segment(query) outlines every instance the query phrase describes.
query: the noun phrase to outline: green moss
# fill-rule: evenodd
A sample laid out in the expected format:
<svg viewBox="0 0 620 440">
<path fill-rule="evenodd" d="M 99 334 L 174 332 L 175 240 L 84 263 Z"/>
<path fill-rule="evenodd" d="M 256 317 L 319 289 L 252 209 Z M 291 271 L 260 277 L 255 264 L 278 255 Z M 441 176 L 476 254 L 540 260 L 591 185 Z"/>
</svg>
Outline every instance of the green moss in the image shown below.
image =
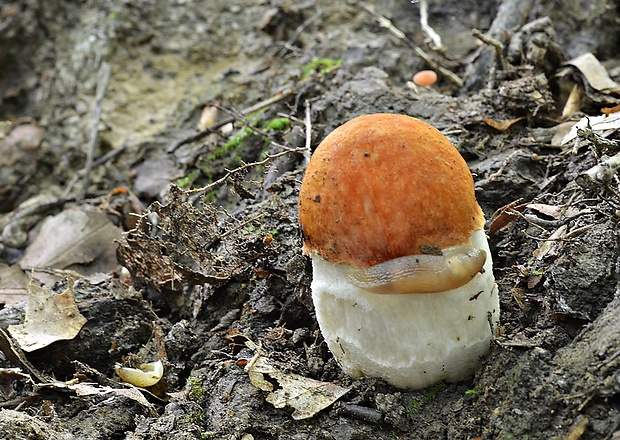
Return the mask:
<svg viewBox="0 0 620 440">
<path fill-rule="evenodd" d="M 283 118 L 277 118 L 265 121 L 263 124 L 263 127 L 266 132 L 273 131 L 281 131 L 289 128 L 291 124 L 290 119 L 282 117 Z"/>
<path fill-rule="evenodd" d="M 178 179 L 176 183 L 180 188 L 185 189 L 189 188 L 194 181 L 198 176 L 200 174 L 200 170 L 196 169 L 196 170 L 191 171 L 188 175 L 180 179 Z"/>
<path fill-rule="evenodd" d="M 199 400 L 207 394 L 207 389 L 203 385 L 202 379 L 198 377 L 192 376 L 187 379 L 186 386 L 186 394 L 188 398 L 195 401 Z"/>
<path fill-rule="evenodd" d="M 418 412 L 421 406 L 422 402 L 423 401 L 419 398 L 414 398 L 410 403 L 408 408 L 406 412 L 406 414 L 408 417 Z"/>
<path fill-rule="evenodd" d="M 310 62 L 305 65 L 301 67 L 301 77 L 304 78 L 308 77 L 316 72 L 321 73 L 325 73 L 336 67 L 339 67 L 342 63 L 342 61 L 338 59 L 324 58 L 320 58 L 314 57 Z"/>
</svg>

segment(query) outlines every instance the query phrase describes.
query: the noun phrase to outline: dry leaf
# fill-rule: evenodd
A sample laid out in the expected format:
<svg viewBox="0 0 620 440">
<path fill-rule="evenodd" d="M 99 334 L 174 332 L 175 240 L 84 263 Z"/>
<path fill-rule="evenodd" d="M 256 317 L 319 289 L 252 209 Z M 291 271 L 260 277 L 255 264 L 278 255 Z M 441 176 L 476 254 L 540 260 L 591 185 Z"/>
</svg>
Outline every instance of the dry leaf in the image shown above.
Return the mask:
<svg viewBox="0 0 620 440">
<path fill-rule="evenodd" d="M 537 203 L 527 203 L 527 208 L 534 210 L 541 214 L 554 218 L 554 219 L 575 217 L 583 212 L 578 209 L 573 207 L 566 207 L 554 205 L 545 204 Z"/>
<path fill-rule="evenodd" d="M 584 87 L 580 84 L 575 84 L 571 90 L 564 107 L 562 111 L 561 118 L 563 120 L 578 112 L 582 110 L 583 99 L 585 92 Z"/>
<path fill-rule="evenodd" d="M 36 286 L 31 283 L 28 287 L 28 302 L 26 307 L 24 324 L 8 326 L 8 331 L 17 342 L 23 351 L 30 352 L 45 347 L 58 340 L 70 340 L 76 336 L 87 321 L 80 313 L 75 301 L 71 284 L 62 294 L 53 294 L 44 288 Z"/>
<path fill-rule="evenodd" d="M 584 433 L 586 428 L 589 423 L 589 419 L 585 416 L 571 431 L 565 438 L 564 440 L 579 440 Z"/>
<path fill-rule="evenodd" d="M 119 389 L 92 383 L 78 383 L 68 382 L 52 381 L 52 382 L 35 385 L 35 390 L 46 389 L 51 389 L 75 392 L 77 396 L 82 397 L 104 395 L 121 396 L 133 400 L 150 411 L 155 415 L 155 410 L 153 406 L 137 388 L 133 387 Z"/>
<path fill-rule="evenodd" d="M 499 131 L 505 131 L 511 127 L 514 124 L 526 118 L 527 117 L 523 116 L 518 118 L 502 121 L 496 121 L 492 119 L 483 119 L 483 122 Z"/>
<path fill-rule="evenodd" d="M 562 225 L 546 240 L 535 250 L 533 251 L 533 255 L 538 261 L 542 261 L 547 257 L 557 257 L 560 251 L 564 246 L 562 239 L 566 237 L 567 227 L 566 225 Z"/>
<path fill-rule="evenodd" d="M 16 265 L 8 266 L 0 262 L 0 303 L 6 307 L 10 307 L 16 304 L 26 301 L 27 297 L 28 276 L 24 273 L 20 267 Z"/>
<path fill-rule="evenodd" d="M 116 260 L 116 247 L 115 240 L 120 240 L 122 236 L 121 230 L 112 224 L 105 214 L 96 211 L 86 212 L 74 209 L 70 209 L 48 218 L 44 221 L 38 234 L 34 240 L 28 247 L 19 262 L 20 267 L 66 269 L 76 265 L 83 265 L 74 269 L 78 272 L 86 275 L 96 272 L 110 272 L 120 267 Z"/>
<path fill-rule="evenodd" d="M 617 105 L 612 107 L 604 108 L 601 109 L 601 113 L 608 115 L 613 113 L 620 112 L 620 104 Z"/>
<path fill-rule="evenodd" d="M 155 198 L 164 193 L 171 182 L 183 176 L 183 173 L 175 163 L 175 162 L 168 158 L 158 158 L 156 159 L 147 159 L 134 169 L 136 177 L 134 183 L 134 189 L 137 194 L 145 195 L 151 198 Z"/>
<path fill-rule="evenodd" d="M 600 92 L 606 93 L 611 92 L 620 92 L 620 86 L 610 78 L 605 68 L 592 53 L 586 53 L 565 63 L 577 68 L 592 88 Z"/>
<path fill-rule="evenodd" d="M 519 215 L 518 213 L 523 211 L 527 207 L 527 203 L 519 204 L 522 199 L 520 198 L 498 209 L 492 216 L 488 232 L 489 236 L 493 236 L 500 230 L 504 228 L 514 221 Z"/>
<path fill-rule="evenodd" d="M 609 131 L 613 132 L 620 129 L 620 112 L 616 112 L 608 115 L 592 116 L 584 117 L 572 126 L 569 132 L 562 140 L 561 145 L 563 146 L 572 142 L 578 138 L 577 130 L 584 129 L 590 126 L 595 133 L 600 134 Z"/>
<path fill-rule="evenodd" d="M 318 381 L 295 374 L 283 372 L 276 367 L 269 358 L 257 355 L 245 368 L 253 385 L 264 391 L 271 391 L 266 400 L 277 408 L 282 408 L 289 406 L 295 409 L 292 415 L 293 419 L 298 420 L 309 418 L 330 405 L 349 391 L 349 387 L 345 388 L 332 383 Z M 276 380 L 280 387 L 274 391 L 274 385 L 266 379 L 264 375 Z"/>
<path fill-rule="evenodd" d="M 197 129 L 201 131 L 206 130 L 206 129 L 214 126 L 217 122 L 219 110 L 217 106 L 208 105 L 203 108 L 200 119 L 197 125 Z"/>
</svg>

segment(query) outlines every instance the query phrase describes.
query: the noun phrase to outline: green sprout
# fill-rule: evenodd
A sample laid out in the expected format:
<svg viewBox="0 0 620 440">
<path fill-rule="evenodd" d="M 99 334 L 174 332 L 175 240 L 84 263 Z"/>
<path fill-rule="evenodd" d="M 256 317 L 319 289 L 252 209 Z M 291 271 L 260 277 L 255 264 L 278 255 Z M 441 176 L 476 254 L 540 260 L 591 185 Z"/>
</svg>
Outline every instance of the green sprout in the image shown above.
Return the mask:
<svg viewBox="0 0 620 440">
<path fill-rule="evenodd" d="M 465 391 L 465 394 L 468 395 L 475 395 L 479 393 L 479 390 L 476 388 L 472 388 L 474 389 L 469 389 Z"/>
</svg>

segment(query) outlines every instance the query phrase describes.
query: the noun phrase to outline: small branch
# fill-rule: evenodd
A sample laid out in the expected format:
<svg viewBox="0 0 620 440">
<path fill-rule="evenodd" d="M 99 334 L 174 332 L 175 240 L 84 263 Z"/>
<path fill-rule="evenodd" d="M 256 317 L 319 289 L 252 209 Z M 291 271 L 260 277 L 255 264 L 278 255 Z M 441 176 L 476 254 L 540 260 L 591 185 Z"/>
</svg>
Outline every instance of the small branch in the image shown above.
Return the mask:
<svg viewBox="0 0 620 440">
<path fill-rule="evenodd" d="M 443 48 L 441 38 L 428 23 L 428 0 L 420 0 L 420 23 L 422 30 L 427 37 L 431 42 L 434 47 L 433 49 L 440 51 L 444 49 Z"/>
<path fill-rule="evenodd" d="M 100 67 L 98 74 L 98 81 L 96 95 L 95 109 L 93 119 L 93 124 L 89 144 L 88 143 L 87 155 L 82 185 L 82 190 L 79 199 L 81 200 L 85 198 L 90 181 L 90 175 L 93 164 L 94 156 L 94 152 L 99 138 L 98 131 L 98 127 L 101 117 L 103 99 L 110 81 L 111 75 L 111 67 L 109 63 L 104 62 Z"/>
<path fill-rule="evenodd" d="M 194 189 L 184 190 L 186 194 L 204 193 L 209 191 L 221 184 L 234 175 L 245 171 L 253 167 L 265 165 L 274 159 L 292 153 L 304 153 L 306 148 L 296 148 L 294 149 L 288 149 L 277 154 L 269 155 L 263 160 L 242 165 L 232 170 L 226 170 L 227 172 L 224 176 L 204 187 Z"/>
<path fill-rule="evenodd" d="M 608 139 L 602 136 L 595 132 L 589 124 L 589 118 L 587 128 L 581 129 L 577 129 L 577 134 L 580 138 L 588 140 L 594 144 L 598 151 L 603 151 L 608 150 L 617 151 L 620 147 L 620 141 Z"/>
<path fill-rule="evenodd" d="M 305 119 L 306 139 L 304 151 L 304 156 L 305 168 L 309 164 L 312 153 L 311 148 L 311 106 L 309 100 L 305 100 Z"/>
<path fill-rule="evenodd" d="M 271 139 L 266 132 L 257 128 L 252 126 L 245 121 L 244 115 L 237 111 L 232 110 L 217 104 L 213 104 L 217 109 L 222 111 L 234 118 L 235 122 L 241 125 L 241 127 L 247 130 L 253 134 L 261 137 L 268 141 L 273 146 L 277 148 L 291 152 L 294 149 L 276 142 Z M 286 117 L 290 119 L 289 115 L 284 117 Z"/>
<path fill-rule="evenodd" d="M 620 152 L 612 157 L 608 157 L 595 166 L 576 177 L 575 182 L 583 188 L 592 189 L 604 186 L 610 183 L 620 167 Z"/>
<path fill-rule="evenodd" d="M 496 59 L 499 64 L 502 71 L 506 71 L 506 65 L 505 60 L 503 56 L 504 46 L 500 41 L 489 36 L 488 36 L 477 29 L 472 29 L 472 35 L 477 38 L 484 43 L 491 46 L 495 49 L 495 53 Z"/>
</svg>

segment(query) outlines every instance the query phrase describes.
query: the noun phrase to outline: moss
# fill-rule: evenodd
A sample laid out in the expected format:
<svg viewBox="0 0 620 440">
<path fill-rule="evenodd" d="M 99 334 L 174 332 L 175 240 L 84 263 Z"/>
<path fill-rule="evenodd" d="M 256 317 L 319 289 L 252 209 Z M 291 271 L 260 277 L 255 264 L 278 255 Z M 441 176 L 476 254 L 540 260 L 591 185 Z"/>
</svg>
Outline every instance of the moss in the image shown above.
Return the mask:
<svg viewBox="0 0 620 440">
<path fill-rule="evenodd" d="M 195 401 L 199 400 L 207 394 L 207 389 L 203 385 L 202 379 L 197 377 L 192 376 L 187 379 L 186 386 L 186 394 L 188 398 Z"/>
<path fill-rule="evenodd" d="M 198 176 L 200 174 L 200 170 L 196 169 L 187 174 L 187 176 L 177 180 L 176 184 L 181 188 L 185 189 L 190 188 L 191 185 Z"/>
<path fill-rule="evenodd" d="M 314 73 L 317 72 L 322 74 L 327 72 L 334 68 L 339 67 L 342 63 L 342 61 L 338 59 L 324 58 L 320 58 L 314 57 L 310 62 L 305 65 L 301 67 L 301 77 L 304 78 L 308 77 Z"/>
<path fill-rule="evenodd" d="M 282 117 L 284 118 L 277 118 L 265 121 L 263 124 L 263 127 L 266 132 L 273 131 L 280 131 L 290 128 L 291 123 L 290 119 Z"/>
</svg>

